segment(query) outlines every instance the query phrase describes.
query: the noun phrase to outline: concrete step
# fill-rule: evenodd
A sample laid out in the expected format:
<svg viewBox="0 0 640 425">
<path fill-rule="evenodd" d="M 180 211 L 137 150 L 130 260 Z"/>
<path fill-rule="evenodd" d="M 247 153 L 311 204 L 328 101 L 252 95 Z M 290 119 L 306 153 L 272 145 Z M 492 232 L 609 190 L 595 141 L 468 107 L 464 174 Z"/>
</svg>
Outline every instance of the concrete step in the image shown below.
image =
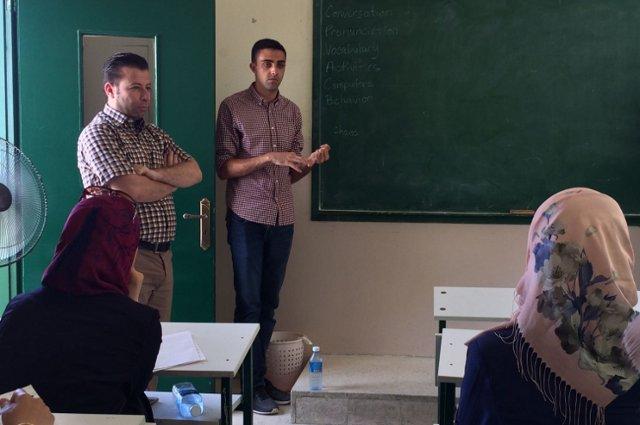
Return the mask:
<svg viewBox="0 0 640 425">
<path fill-rule="evenodd" d="M 434 382 L 434 359 L 422 357 L 357 355 L 324 355 L 323 375 L 324 385 L 322 391 L 309 391 L 309 375 L 306 367 L 292 390 L 291 423 L 314 425 L 412 425 L 433 424 L 437 419 L 437 389 Z"/>
</svg>

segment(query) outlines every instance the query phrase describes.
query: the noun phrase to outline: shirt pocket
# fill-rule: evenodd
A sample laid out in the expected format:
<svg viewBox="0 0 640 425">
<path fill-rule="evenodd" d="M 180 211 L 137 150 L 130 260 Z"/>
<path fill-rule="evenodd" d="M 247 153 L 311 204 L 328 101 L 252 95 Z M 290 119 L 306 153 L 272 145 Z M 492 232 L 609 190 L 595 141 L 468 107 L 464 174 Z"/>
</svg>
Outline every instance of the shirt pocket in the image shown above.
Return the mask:
<svg viewBox="0 0 640 425">
<path fill-rule="evenodd" d="M 263 122 L 257 121 L 243 127 L 240 151 L 240 157 L 252 157 L 264 154 L 276 150 L 271 147 L 271 138 L 267 121 Z"/>
<path fill-rule="evenodd" d="M 131 164 L 135 164 L 148 165 L 146 158 L 148 157 L 145 146 L 141 146 L 136 137 L 133 136 L 126 133 L 120 135 L 122 149 L 127 159 L 129 160 Z"/>
<path fill-rule="evenodd" d="M 156 168 L 164 166 L 164 160 L 163 147 L 161 143 L 153 143 L 139 136 L 138 137 L 131 135 L 123 135 L 121 139 L 123 143 L 123 149 L 126 156 L 132 164 L 138 164 L 146 166 L 150 168 Z"/>
<path fill-rule="evenodd" d="M 155 142 L 152 145 L 148 147 L 148 155 L 150 166 L 155 169 L 156 168 L 165 167 L 165 154 L 167 149 L 165 149 L 164 144 Z"/>
<path fill-rule="evenodd" d="M 161 136 L 152 134 L 148 131 L 141 133 L 139 145 L 144 148 L 145 161 L 145 165 L 153 169 L 159 168 L 165 166 L 165 154 L 168 149 L 167 143 Z"/>
<path fill-rule="evenodd" d="M 288 114 L 281 112 L 276 115 L 274 124 L 275 129 L 274 133 L 276 137 L 279 150 L 286 151 L 292 151 L 298 131 L 294 118 Z"/>
<path fill-rule="evenodd" d="M 296 134 L 293 123 L 288 124 L 282 124 L 277 127 L 278 145 L 284 151 L 291 151 L 293 147 Z"/>
</svg>

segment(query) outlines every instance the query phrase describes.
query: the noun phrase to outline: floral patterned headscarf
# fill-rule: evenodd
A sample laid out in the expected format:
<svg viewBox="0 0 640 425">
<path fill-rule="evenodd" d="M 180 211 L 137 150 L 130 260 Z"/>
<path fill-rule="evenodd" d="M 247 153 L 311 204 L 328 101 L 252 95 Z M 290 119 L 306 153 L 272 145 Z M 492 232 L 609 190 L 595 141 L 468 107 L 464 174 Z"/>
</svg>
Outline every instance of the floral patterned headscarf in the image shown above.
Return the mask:
<svg viewBox="0 0 640 425">
<path fill-rule="evenodd" d="M 617 202 L 608 196 L 588 188 L 573 188 L 557 193 L 542 204 L 534 215 L 529 232 L 526 269 L 516 288 L 518 308 L 514 315 L 515 329 L 511 341 L 521 374 L 526 379 L 531 380 L 567 423 L 586 424 L 604 424 L 604 408 L 636 383 L 639 377 L 637 366 L 640 362 L 640 326 L 633 308 L 638 300 L 633 274 L 634 255 L 625 218 Z"/>
</svg>

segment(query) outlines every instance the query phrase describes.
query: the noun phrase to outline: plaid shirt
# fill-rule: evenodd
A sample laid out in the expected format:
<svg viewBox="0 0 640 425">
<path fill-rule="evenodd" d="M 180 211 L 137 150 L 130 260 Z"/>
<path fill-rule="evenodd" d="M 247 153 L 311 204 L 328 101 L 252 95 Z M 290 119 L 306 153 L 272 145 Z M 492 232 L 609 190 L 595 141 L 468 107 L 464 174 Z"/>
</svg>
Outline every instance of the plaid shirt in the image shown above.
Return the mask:
<svg viewBox="0 0 640 425">
<path fill-rule="evenodd" d="M 283 152 L 292 151 L 300 155 L 303 145 L 301 110 L 293 102 L 280 95 L 272 102 L 265 102 L 252 85 L 248 88 L 225 99 L 220 106 L 218 116 L 216 138 L 216 165 L 218 170 L 230 158 L 249 158 L 265 154 L 272 151 Z M 289 167 L 270 164 L 245 176 L 228 180 L 226 194 L 227 207 L 240 217 L 253 222 L 270 225 L 286 225 L 294 223 L 294 212 L 292 186 Z"/>
<path fill-rule="evenodd" d="M 176 151 L 181 159 L 185 160 L 191 157 L 175 144 L 168 134 L 153 124 L 147 124 L 141 119 L 135 120 L 106 105 L 104 109 L 96 115 L 89 125 L 85 127 L 78 139 L 77 160 L 84 187 L 95 185 L 104 187 L 111 180 L 116 177 L 135 173 L 133 168 L 134 164 L 141 164 L 153 169 L 165 166 L 165 153 L 169 149 Z M 157 201 L 137 204 L 141 222 L 141 240 L 153 243 L 169 242 L 175 239 L 176 216 L 174 202 L 171 194 Z"/>
</svg>

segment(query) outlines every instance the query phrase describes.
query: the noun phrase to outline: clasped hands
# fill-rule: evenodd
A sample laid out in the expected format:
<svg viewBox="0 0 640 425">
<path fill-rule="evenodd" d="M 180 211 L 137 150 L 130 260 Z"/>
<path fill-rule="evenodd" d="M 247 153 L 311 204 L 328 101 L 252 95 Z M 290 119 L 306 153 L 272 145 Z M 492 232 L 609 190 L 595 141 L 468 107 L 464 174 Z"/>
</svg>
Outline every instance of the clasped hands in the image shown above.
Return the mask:
<svg viewBox="0 0 640 425">
<path fill-rule="evenodd" d="M 323 144 L 316 150 L 307 157 L 301 156 L 293 152 L 273 152 L 269 153 L 270 161 L 275 165 L 282 166 L 286 166 L 300 173 L 303 172 L 303 168 L 310 168 L 316 164 L 321 164 L 325 162 L 330 158 L 329 153 L 331 147 L 327 144 Z"/>
</svg>

